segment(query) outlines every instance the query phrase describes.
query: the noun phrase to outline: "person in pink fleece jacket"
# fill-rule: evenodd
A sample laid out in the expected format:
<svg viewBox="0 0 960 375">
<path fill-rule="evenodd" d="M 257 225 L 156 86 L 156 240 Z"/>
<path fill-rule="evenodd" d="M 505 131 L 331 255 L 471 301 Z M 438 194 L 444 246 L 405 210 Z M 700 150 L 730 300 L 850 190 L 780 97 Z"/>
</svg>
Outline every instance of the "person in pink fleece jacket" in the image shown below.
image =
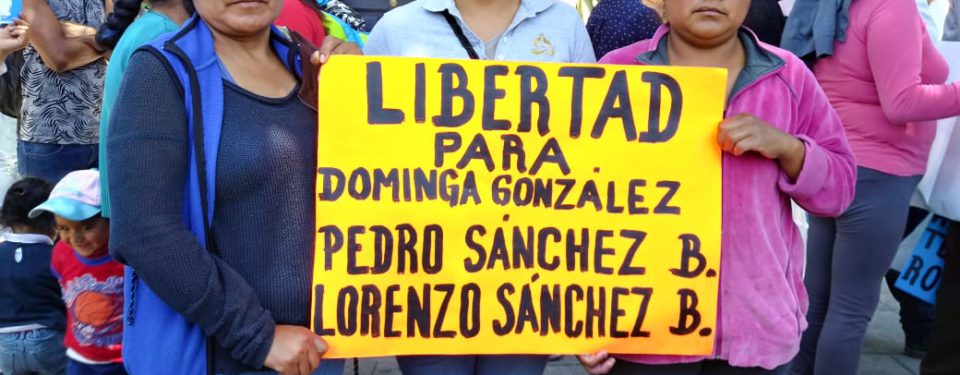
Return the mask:
<svg viewBox="0 0 960 375">
<path fill-rule="evenodd" d="M 814 213 L 809 219 L 808 266 L 805 283 L 810 294 L 809 329 L 804 335 L 800 353 L 794 363 L 792 374 L 857 375 L 861 351 L 868 324 L 878 305 L 882 280 L 896 253 L 907 218 L 910 198 L 925 171 L 929 152 L 936 130 L 934 120 L 960 115 L 960 83 L 944 84 L 950 69 L 927 33 L 914 0 L 856 0 L 851 3 L 845 42 L 835 42 L 834 55 L 818 60 L 814 66 L 814 73 L 841 119 L 858 163 L 858 176 L 854 201 L 849 209 L 836 218 L 826 218 Z"/>
<path fill-rule="evenodd" d="M 759 42 L 753 33 L 741 26 L 750 3 L 742 0 L 670 0 L 665 2 L 666 24 L 651 38 L 611 52 L 601 59 L 600 63 L 718 67 L 728 69 L 726 118 L 718 126 L 718 142 L 723 150 L 722 245 L 718 327 L 713 354 L 705 356 L 616 355 L 616 360 L 604 351 L 579 357 L 590 374 L 782 374 L 798 350 L 802 331 L 806 328 L 807 296 L 802 282 L 804 256 L 801 236 L 791 217 L 791 198 L 810 212 L 826 216 L 839 215 L 853 200 L 856 175 L 855 162 L 839 119 L 811 72 L 791 53 Z"/>
</svg>

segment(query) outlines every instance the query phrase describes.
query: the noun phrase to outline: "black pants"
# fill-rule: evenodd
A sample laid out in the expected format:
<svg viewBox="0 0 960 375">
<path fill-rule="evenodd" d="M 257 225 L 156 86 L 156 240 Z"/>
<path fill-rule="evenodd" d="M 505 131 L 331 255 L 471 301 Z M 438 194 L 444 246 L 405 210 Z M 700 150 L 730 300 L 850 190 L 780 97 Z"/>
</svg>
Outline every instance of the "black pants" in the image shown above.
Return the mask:
<svg viewBox="0 0 960 375">
<path fill-rule="evenodd" d="M 900 322 L 905 338 L 905 346 L 910 349 L 926 351 L 929 347 L 934 325 L 935 315 L 935 306 L 904 292 L 895 286 L 896 281 L 900 276 L 902 272 L 891 269 L 885 276 L 887 286 L 895 300 L 899 303 L 899 308 Z"/>
<path fill-rule="evenodd" d="M 781 366 L 774 370 L 769 370 L 757 367 L 753 367 L 747 368 L 730 366 L 726 361 L 705 361 L 683 364 L 657 365 L 650 365 L 634 363 L 622 360 L 618 360 L 608 375 L 786 375 L 788 371 L 788 366 Z"/>
<path fill-rule="evenodd" d="M 892 295 L 899 304 L 900 321 L 905 337 L 905 344 L 907 348 L 926 352 L 929 346 L 935 317 L 935 306 L 906 293 L 894 286 L 901 273 L 891 268 L 885 276 L 888 287 Z M 925 210 L 911 206 L 903 238 L 909 236 L 930 213 Z"/>
<path fill-rule="evenodd" d="M 953 375 L 960 374 L 960 222 L 952 221 L 948 228 L 948 235 L 946 241 L 946 256 L 943 276 L 937 296 L 936 313 L 936 319 L 930 348 L 921 364 L 921 375 Z"/>
</svg>

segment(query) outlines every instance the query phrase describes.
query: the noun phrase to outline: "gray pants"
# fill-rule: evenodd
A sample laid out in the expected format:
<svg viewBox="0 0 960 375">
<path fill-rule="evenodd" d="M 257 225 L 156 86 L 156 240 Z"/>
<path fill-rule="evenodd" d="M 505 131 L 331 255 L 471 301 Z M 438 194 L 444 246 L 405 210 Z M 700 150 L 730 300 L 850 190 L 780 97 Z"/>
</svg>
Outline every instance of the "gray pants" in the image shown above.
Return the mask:
<svg viewBox="0 0 960 375">
<path fill-rule="evenodd" d="M 853 375 L 857 373 L 862 346 L 867 326 L 877 307 L 883 278 L 890 266 L 898 247 L 907 217 L 910 197 L 922 176 L 900 177 L 861 167 L 858 171 L 855 196 L 850 208 L 836 219 L 810 216 L 807 251 L 807 268 L 804 282 L 810 298 L 810 305 L 807 317 L 809 327 L 802 337 L 800 352 L 793 363 L 792 375 Z"/>
</svg>

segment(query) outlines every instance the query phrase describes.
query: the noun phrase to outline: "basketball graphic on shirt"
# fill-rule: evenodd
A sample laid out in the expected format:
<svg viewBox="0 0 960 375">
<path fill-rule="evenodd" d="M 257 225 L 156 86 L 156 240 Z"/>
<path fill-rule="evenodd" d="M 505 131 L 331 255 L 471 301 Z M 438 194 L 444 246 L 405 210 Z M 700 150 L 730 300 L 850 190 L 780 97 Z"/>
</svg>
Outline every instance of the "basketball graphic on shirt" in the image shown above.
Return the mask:
<svg viewBox="0 0 960 375">
<path fill-rule="evenodd" d="M 87 291 L 78 295 L 75 301 L 74 310 L 77 321 L 84 324 L 96 327 L 102 326 L 108 322 L 110 318 L 118 314 L 120 307 L 116 305 L 115 301 L 105 294 L 94 291 Z"/>
<path fill-rule="evenodd" d="M 120 344 L 122 338 L 123 276 L 111 276 L 102 281 L 97 279 L 90 274 L 84 274 L 65 283 L 63 296 L 69 312 L 68 322 L 74 337 L 79 344 L 87 346 L 91 345 L 103 347 Z"/>
</svg>

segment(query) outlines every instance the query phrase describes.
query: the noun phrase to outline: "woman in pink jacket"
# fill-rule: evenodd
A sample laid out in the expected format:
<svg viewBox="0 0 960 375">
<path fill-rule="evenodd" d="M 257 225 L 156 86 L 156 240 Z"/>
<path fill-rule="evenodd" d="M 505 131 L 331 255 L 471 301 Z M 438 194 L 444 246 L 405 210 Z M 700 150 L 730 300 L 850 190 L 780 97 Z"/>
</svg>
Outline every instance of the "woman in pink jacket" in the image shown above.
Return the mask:
<svg viewBox="0 0 960 375">
<path fill-rule="evenodd" d="M 728 69 L 726 118 L 718 126 L 718 142 L 723 150 L 722 247 L 718 326 L 713 354 L 701 357 L 681 356 L 619 355 L 614 360 L 604 352 L 580 357 L 589 373 L 640 374 L 784 374 L 786 365 L 798 351 L 801 333 L 806 327 L 807 296 L 802 283 L 804 253 L 800 233 L 792 220 L 790 200 L 794 200 L 807 210 L 826 217 L 844 212 L 854 196 L 855 164 L 840 121 L 811 72 L 792 54 L 758 41 L 753 33 L 741 27 L 750 2 L 733 0 L 671 0 L 664 3 L 668 24 L 661 27 L 651 40 L 642 41 L 607 54 L 600 63 L 718 67 Z"/>
<path fill-rule="evenodd" d="M 810 294 L 809 329 L 804 335 L 801 350 L 793 369 L 794 374 L 852 375 L 857 373 L 861 350 L 867 326 L 877 307 L 882 280 L 894 257 L 905 225 L 910 198 L 925 170 L 928 155 L 936 129 L 933 120 L 960 115 L 960 83 L 943 84 L 948 74 L 948 66 L 936 49 L 922 22 L 914 0 L 856 0 L 851 3 L 845 42 L 836 42 L 833 55 L 816 61 L 814 72 L 842 121 L 858 164 L 857 193 L 850 208 L 836 219 L 811 215 L 808 248 L 808 267 L 805 283 Z"/>
</svg>

